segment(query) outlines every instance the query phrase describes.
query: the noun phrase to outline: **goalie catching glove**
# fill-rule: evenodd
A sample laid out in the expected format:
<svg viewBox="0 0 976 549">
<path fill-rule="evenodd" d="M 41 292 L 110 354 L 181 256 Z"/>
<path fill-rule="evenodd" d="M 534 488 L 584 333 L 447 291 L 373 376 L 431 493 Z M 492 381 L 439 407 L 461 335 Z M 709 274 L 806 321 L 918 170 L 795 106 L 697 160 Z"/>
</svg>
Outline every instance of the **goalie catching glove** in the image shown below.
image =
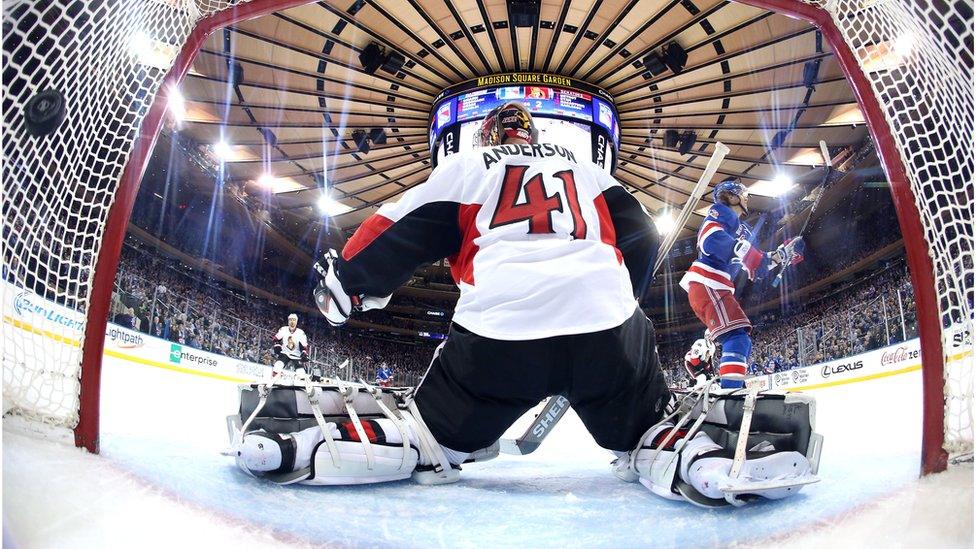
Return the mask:
<svg viewBox="0 0 976 549">
<path fill-rule="evenodd" d="M 313 293 L 317 307 L 330 324 L 334 326 L 341 326 L 346 322 L 353 311 L 365 311 L 384 308 L 390 301 L 392 294 L 384 297 L 376 297 L 364 295 L 348 295 L 337 276 L 338 253 L 332 248 L 314 266 L 321 279 Z"/>
</svg>

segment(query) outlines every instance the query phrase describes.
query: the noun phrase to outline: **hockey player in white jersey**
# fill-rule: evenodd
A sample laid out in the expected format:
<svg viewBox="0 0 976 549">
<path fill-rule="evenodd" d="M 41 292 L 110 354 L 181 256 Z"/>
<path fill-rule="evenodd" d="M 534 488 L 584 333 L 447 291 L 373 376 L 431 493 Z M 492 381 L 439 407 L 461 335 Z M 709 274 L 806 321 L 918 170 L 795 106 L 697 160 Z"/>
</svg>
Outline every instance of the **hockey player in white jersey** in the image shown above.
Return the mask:
<svg viewBox="0 0 976 549">
<path fill-rule="evenodd" d="M 714 344 L 708 338 L 707 332 L 706 337 L 696 340 L 684 357 L 684 367 L 690 378 L 690 386 L 695 387 L 701 386 L 708 382 L 714 375 L 713 359 L 716 351 Z"/>
<path fill-rule="evenodd" d="M 274 376 L 285 370 L 290 371 L 306 371 L 305 365 L 309 362 L 309 350 L 308 339 L 304 331 L 298 327 L 298 315 L 292 312 L 287 319 L 288 323 L 280 328 L 273 338 L 273 351 L 275 360 L 272 371 Z"/>
<path fill-rule="evenodd" d="M 641 482 L 661 495 L 700 502 L 715 499 L 707 488 L 728 477 L 734 463 L 732 455 L 745 401 L 741 395 L 699 393 L 697 402 L 675 403 L 661 373 L 652 324 L 638 306 L 635 294 L 654 262 L 659 240 L 653 222 L 639 202 L 606 172 L 561 146 L 540 142 L 531 116 L 521 104 L 509 103 L 493 110 L 481 123 L 475 149 L 447 157 L 426 181 L 365 220 L 340 253 L 332 251 L 316 265 L 323 279 L 314 295 L 319 309 L 332 325 L 342 325 L 354 312 L 383 307 L 420 265 L 447 257 L 460 292 L 449 336 L 437 350 L 425 377 L 414 391 L 391 400 L 389 393 L 367 386 L 309 392 L 308 404 L 292 395 L 274 405 L 301 415 L 314 411 L 319 424 L 286 433 L 244 429 L 237 460 L 246 471 L 285 482 L 349 484 L 413 477 L 421 483 L 456 482 L 460 463 L 497 455 L 497 440 L 513 422 L 547 396 L 564 394 L 597 443 L 618 455 L 614 470 L 618 477 Z M 762 480 L 802 477 L 811 469 L 806 455 L 813 433 L 811 403 L 803 398 L 787 400 L 761 398 L 752 421 L 767 430 L 765 440 L 748 438 L 753 457 L 777 456 L 746 472 Z M 239 416 L 259 426 L 260 409 L 253 394 Z M 786 419 L 778 419 L 785 405 L 791 407 Z M 680 454 L 684 446 L 693 447 L 695 454 Z M 708 432 L 701 427 L 708 415 Z"/>
</svg>

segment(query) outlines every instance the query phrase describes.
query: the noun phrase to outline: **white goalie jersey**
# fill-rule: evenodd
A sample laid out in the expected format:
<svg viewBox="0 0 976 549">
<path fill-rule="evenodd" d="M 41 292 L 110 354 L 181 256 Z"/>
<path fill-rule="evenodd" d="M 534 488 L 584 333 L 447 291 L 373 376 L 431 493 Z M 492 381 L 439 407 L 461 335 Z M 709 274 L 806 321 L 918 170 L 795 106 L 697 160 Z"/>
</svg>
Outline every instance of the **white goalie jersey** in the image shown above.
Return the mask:
<svg viewBox="0 0 976 549">
<path fill-rule="evenodd" d="M 281 345 L 281 353 L 292 360 L 301 360 L 303 351 L 307 351 L 308 347 L 308 340 L 304 331 L 300 328 L 296 328 L 292 329 L 288 326 L 282 326 L 274 337 L 275 345 Z"/>
<path fill-rule="evenodd" d="M 607 173 L 588 161 L 577 162 L 573 151 L 546 143 L 533 145 L 504 145 L 478 148 L 447 157 L 426 182 L 408 191 L 398 202 L 387 204 L 364 222 L 343 248 L 336 273 L 345 291 L 352 295 L 387 296 L 406 281 L 420 264 L 448 257 L 460 294 L 453 321 L 480 336 L 503 340 L 524 340 L 598 331 L 618 326 L 631 316 L 637 306 L 635 290 L 645 285 L 659 242 L 652 221 L 639 202 Z"/>
</svg>

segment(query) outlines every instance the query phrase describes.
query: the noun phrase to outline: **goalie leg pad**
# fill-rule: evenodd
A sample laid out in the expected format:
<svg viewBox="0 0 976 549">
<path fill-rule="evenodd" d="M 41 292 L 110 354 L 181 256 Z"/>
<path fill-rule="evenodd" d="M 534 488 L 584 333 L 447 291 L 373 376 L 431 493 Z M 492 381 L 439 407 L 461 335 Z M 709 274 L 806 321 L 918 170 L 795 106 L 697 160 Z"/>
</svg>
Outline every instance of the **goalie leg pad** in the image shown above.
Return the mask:
<svg viewBox="0 0 976 549">
<path fill-rule="evenodd" d="M 803 486 L 820 480 L 816 477 L 823 437 L 814 432 L 815 404 L 811 396 L 792 394 L 760 394 L 756 398 L 754 411 L 749 415 L 744 391 L 720 391 L 720 394 L 708 394 L 678 420 L 676 412 L 667 419 L 676 423 L 660 423 L 648 431 L 637 448 L 614 463 L 614 474 L 625 480 L 632 480 L 635 474 L 643 485 L 659 496 L 671 499 L 686 499 L 697 505 L 708 507 L 739 505 L 752 498 L 780 499 L 798 493 Z M 744 462 L 734 468 L 740 428 L 747 418 L 750 422 Z"/>
<path fill-rule="evenodd" d="M 704 432 L 699 432 L 686 445 L 682 453 L 682 463 L 680 474 L 682 481 L 708 500 L 716 500 L 723 506 L 731 494 L 735 498 L 746 496 L 759 496 L 769 499 L 779 499 L 789 496 L 798 491 L 812 477 L 810 461 L 801 453 L 794 451 L 776 451 L 772 445 L 764 441 L 747 453 L 745 462 L 736 477 L 732 477 L 733 451 L 719 446 Z M 714 506 L 714 502 L 704 501 L 685 491 L 680 491 L 695 503 L 707 506 Z"/>
<path fill-rule="evenodd" d="M 363 484 L 394 481 L 409 478 L 417 465 L 420 454 L 413 445 L 405 449 L 398 427 L 389 419 L 361 420 L 361 429 L 357 429 L 351 420 L 329 424 L 339 460 L 333 460 L 332 451 L 318 429 L 319 441 L 313 449 L 312 476 L 304 483 L 316 485 L 340 485 Z M 370 456 L 366 451 L 359 432 L 364 432 L 369 439 Z"/>
<path fill-rule="evenodd" d="M 405 449 L 396 426 L 389 419 L 363 420 L 362 426 L 371 442 L 372 459 L 368 459 L 358 433 L 351 421 L 327 422 L 337 453 L 337 459 L 332 459 L 331 445 L 327 445 L 321 429 L 317 426 L 289 434 L 270 433 L 262 429 L 245 434 L 237 453 L 239 466 L 250 474 L 277 482 L 281 477 L 304 471 L 308 474 L 299 482 L 316 485 L 341 485 L 375 483 L 407 479 L 416 468 L 419 456 L 415 446 Z"/>
<path fill-rule="evenodd" d="M 442 447 L 428 430 L 409 394 L 364 384 L 337 386 L 310 382 L 304 386 L 242 387 L 240 413 L 227 419 L 233 452 L 241 469 L 251 475 L 282 484 L 298 482 L 319 485 L 360 484 L 401 480 L 411 477 L 421 484 L 440 484 L 458 481 L 459 463 L 491 459 L 499 454 L 497 443 L 473 453 L 459 452 Z"/>
</svg>

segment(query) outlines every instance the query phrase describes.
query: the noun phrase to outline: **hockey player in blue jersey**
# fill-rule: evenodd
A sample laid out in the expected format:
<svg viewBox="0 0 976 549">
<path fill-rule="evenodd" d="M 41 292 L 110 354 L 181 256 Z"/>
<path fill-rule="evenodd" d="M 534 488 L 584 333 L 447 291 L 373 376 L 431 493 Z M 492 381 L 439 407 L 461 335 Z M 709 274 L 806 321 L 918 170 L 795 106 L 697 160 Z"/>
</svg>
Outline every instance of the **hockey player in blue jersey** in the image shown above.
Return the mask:
<svg viewBox="0 0 976 549">
<path fill-rule="evenodd" d="M 723 346 L 718 371 L 723 388 L 735 388 L 743 386 L 752 346 L 750 335 L 752 324 L 734 296 L 735 288 L 733 277 L 740 268 L 747 273 L 749 280 L 763 278 L 771 266 L 784 268 L 802 261 L 802 239 L 798 237 L 791 239 L 772 252 L 766 253 L 758 249 L 752 242 L 749 227 L 738 218 L 748 212 L 748 189 L 735 178 L 717 184 L 713 193 L 714 203 L 709 209 L 698 233 L 697 242 L 699 256 L 680 281 L 680 286 L 688 292 L 690 304 L 696 315 L 706 326 L 710 338 Z"/>
<path fill-rule="evenodd" d="M 393 380 L 393 369 L 383 361 L 378 369 L 376 374 L 375 383 L 381 387 L 391 387 Z"/>
</svg>

